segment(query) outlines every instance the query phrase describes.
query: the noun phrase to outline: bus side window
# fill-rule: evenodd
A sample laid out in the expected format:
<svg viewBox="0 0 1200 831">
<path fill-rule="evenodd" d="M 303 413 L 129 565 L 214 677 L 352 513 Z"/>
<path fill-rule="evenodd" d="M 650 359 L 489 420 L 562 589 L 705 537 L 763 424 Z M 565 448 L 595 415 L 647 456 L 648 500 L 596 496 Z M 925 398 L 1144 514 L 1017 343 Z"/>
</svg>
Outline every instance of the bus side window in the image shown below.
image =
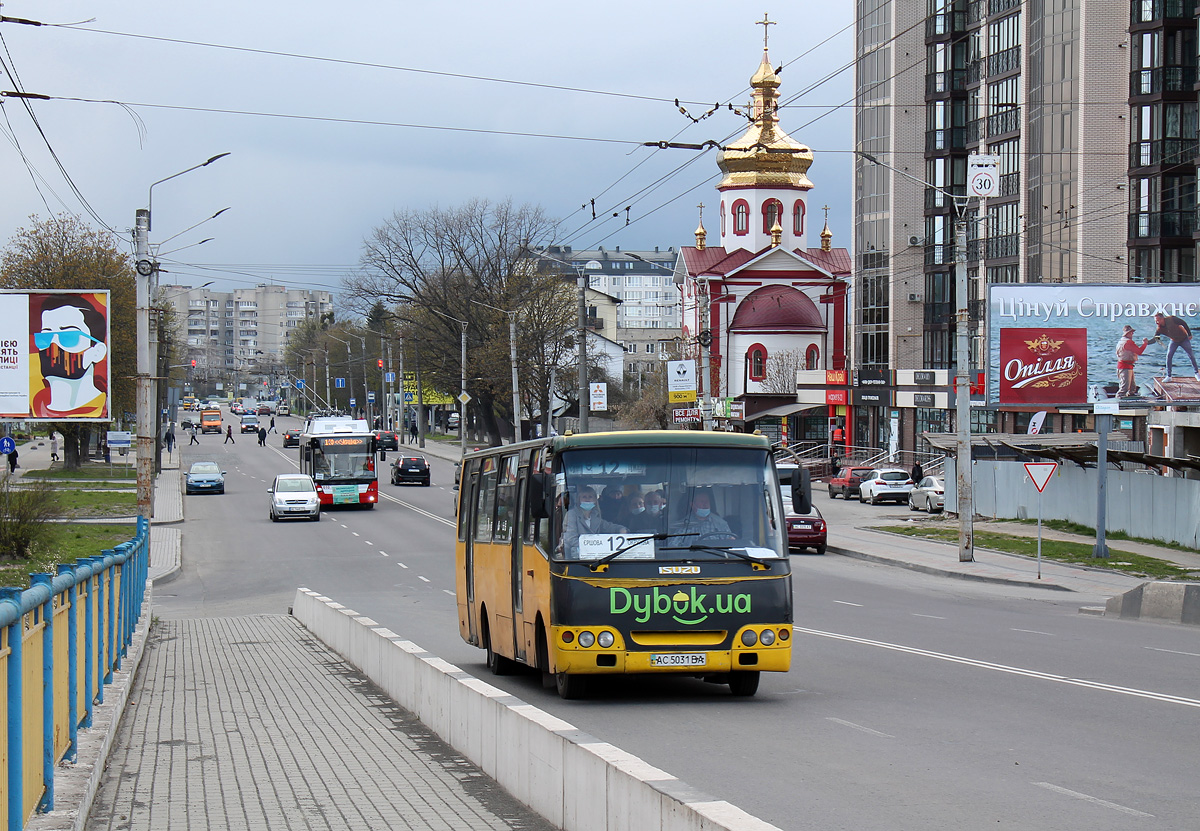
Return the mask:
<svg viewBox="0 0 1200 831">
<path fill-rule="evenodd" d="M 459 514 L 458 518 L 459 526 L 458 532 L 460 541 L 466 541 L 473 517 L 471 498 L 471 487 L 474 482 L 477 467 L 477 463 L 473 461 L 463 467 L 460 474 L 459 489 Z"/>
<path fill-rule="evenodd" d="M 487 458 L 482 461 L 482 474 L 480 478 L 475 511 L 476 526 L 474 538 L 477 543 L 486 543 L 491 542 L 493 533 L 493 516 L 497 475 L 495 458 Z"/>
</svg>

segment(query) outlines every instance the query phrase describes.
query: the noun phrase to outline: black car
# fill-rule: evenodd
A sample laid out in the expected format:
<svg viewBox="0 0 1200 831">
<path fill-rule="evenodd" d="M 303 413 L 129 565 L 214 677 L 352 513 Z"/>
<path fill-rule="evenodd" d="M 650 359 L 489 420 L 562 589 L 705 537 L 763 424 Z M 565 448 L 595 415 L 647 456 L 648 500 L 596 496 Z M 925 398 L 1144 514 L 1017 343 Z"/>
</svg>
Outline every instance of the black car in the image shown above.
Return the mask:
<svg viewBox="0 0 1200 831">
<path fill-rule="evenodd" d="M 391 484 L 396 485 L 403 483 L 418 483 L 428 487 L 431 483 L 430 467 L 426 458 L 420 455 L 405 455 L 398 457 L 391 465 Z"/>
<path fill-rule="evenodd" d="M 283 445 L 285 447 L 298 447 L 301 430 L 296 428 L 286 430 L 282 433 Z"/>
<path fill-rule="evenodd" d="M 398 435 L 394 431 L 381 429 L 372 431 L 377 439 L 377 445 L 379 450 L 389 450 L 398 451 L 399 447 Z"/>
</svg>

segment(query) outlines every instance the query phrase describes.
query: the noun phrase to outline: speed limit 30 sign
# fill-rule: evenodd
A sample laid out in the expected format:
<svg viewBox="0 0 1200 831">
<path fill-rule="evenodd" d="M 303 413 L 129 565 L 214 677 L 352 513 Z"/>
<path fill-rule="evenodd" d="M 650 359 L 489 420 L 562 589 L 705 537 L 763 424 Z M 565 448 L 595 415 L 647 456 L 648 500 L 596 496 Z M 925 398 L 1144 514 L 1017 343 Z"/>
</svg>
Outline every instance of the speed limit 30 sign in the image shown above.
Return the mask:
<svg viewBox="0 0 1200 831">
<path fill-rule="evenodd" d="M 968 186 L 970 195 L 981 198 L 994 197 L 999 195 L 999 156 L 990 155 L 971 154 L 968 159 Z"/>
</svg>

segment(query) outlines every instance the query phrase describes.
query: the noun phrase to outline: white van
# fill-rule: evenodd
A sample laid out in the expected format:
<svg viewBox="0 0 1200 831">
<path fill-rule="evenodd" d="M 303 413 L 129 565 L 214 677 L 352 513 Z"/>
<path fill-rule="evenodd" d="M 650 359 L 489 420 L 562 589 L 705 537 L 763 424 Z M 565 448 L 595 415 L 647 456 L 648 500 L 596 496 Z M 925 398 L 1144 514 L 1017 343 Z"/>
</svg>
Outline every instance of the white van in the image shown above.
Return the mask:
<svg viewBox="0 0 1200 831">
<path fill-rule="evenodd" d="M 280 416 L 290 416 L 290 408 L 288 404 L 284 403 L 280 403 L 276 405 L 275 410 L 276 414 Z"/>
</svg>

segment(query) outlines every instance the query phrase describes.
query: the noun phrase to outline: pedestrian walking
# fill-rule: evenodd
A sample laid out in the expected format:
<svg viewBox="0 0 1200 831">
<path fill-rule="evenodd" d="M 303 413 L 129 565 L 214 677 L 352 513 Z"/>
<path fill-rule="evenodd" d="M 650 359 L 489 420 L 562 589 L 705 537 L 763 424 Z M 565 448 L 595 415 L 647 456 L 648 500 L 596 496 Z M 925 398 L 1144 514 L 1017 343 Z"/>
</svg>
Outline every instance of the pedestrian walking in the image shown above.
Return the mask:
<svg viewBox="0 0 1200 831">
<path fill-rule="evenodd" d="M 57 434 L 52 430 L 49 438 L 50 442 L 51 460 L 55 462 L 59 460 L 58 450 L 59 446 Z"/>
<path fill-rule="evenodd" d="M 266 443 L 267 429 L 260 425 L 257 434 L 259 446 L 265 447 Z"/>
<path fill-rule="evenodd" d="M 189 446 L 193 444 L 199 444 L 197 437 L 197 432 L 195 426 L 191 425 L 188 429 L 189 435 L 190 437 Z"/>
<path fill-rule="evenodd" d="M 223 443 L 229 443 L 231 442 L 236 443 L 232 433 L 232 425 L 227 425 L 225 440 Z"/>
<path fill-rule="evenodd" d="M 412 444 L 416 444 L 418 440 L 418 426 L 415 419 L 411 421 L 409 429 L 411 441 L 409 442 Z"/>
<path fill-rule="evenodd" d="M 168 428 L 165 437 L 166 448 L 169 455 L 173 453 L 174 445 L 175 447 L 176 437 L 174 429 L 174 423 L 172 422 Z"/>
<path fill-rule="evenodd" d="M 15 473 L 15 470 L 19 467 L 18 460 L 19 454 L 15 446 L 13 449 L 8 455 L 8 463 L 10 475 Z"/>
<path fill-rule="evenodd" d="M 270 420 L 270 427 L 268 431 L 270 433 L 277 433 L 276 428 L 275 419 L 273 415 Z"/>
</svg>

